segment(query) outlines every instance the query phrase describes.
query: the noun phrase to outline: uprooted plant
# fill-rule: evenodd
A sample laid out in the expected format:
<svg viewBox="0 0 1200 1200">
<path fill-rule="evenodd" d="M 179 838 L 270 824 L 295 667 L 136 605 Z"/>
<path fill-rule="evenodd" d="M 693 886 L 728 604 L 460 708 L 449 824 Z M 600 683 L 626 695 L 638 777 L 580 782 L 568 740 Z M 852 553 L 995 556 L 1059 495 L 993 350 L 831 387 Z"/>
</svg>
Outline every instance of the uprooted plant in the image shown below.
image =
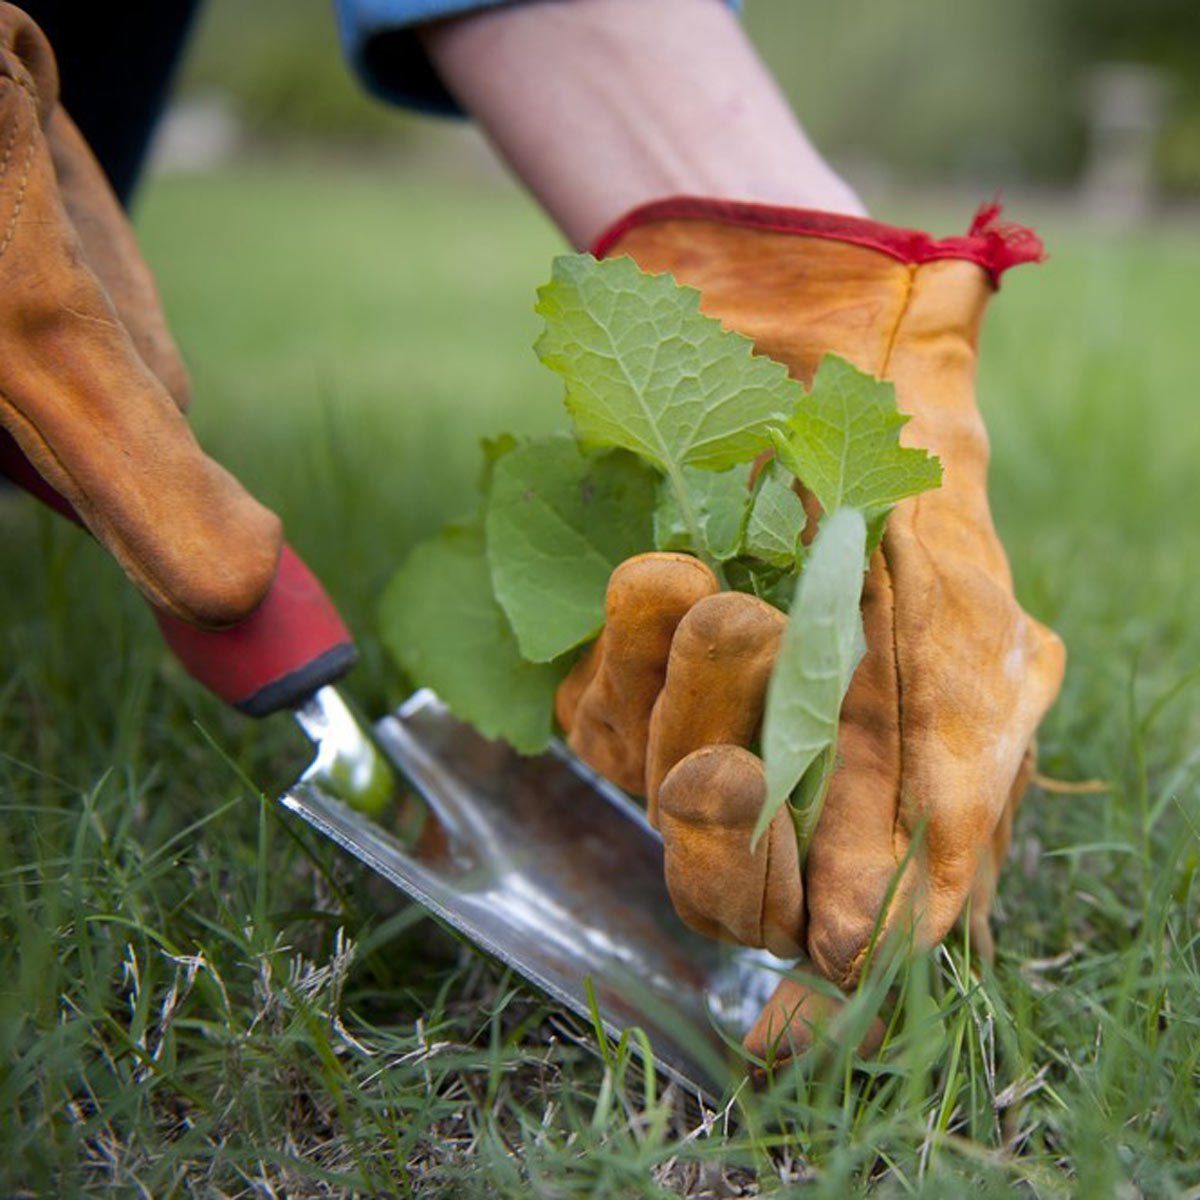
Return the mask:
<svg viewBox="0 0 1200 1200">
<path fill-rule="evenodd" d="M 790 615 L 768 691 L 761 741 L 768 787 L 757 831 L 787 802 L 804 850 L 835 766 L 839 710 L 864 646 L 860 608 L 864 570 L 895 502 L 940 484 L 940 464 L 924 451 L 899 445 L 906 417 L 897 410 L 893 389 L 832 354 L 822 361 L 807 391 L 773 360 L 753 353 L 752 342 L 699 312 L 699 294 L 664 275 L 645 275 L 631 260 L 560 256 L 536 306 L 546 325 L 535 347 L 542 361 L 563 378 L 573 432 L 523 440 L 509 435 L 487 442 L 478 512 L 416 547 L 396 574 L 382 602 L 383 635 L 393 655 L 417 683 L 434 688 L 456 715 L 526 754 L 543 750 L 552 736 L 554 689 L 604 622 L 606 581 L 620 561 L 651 549 L 685 552 L 706 561 L 725 587 L 754 593 Z M 797 481 L 815 501 L 815 531 L 797 491 Z"/>
</svg>

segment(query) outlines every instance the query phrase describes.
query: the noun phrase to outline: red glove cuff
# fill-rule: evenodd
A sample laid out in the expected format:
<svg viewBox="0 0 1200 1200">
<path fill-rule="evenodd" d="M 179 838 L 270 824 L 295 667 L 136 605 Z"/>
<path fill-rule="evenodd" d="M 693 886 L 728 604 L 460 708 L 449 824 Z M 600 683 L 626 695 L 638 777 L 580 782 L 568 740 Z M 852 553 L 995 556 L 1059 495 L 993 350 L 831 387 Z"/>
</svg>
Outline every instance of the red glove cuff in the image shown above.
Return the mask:
<svg viewBox="0 0 1200 1200">
<path fill-rule="evenodd" d="M 1022 263 L 1042 261 L 1046 255 L 1040 237 L 1029 228 L 1000 220 L 1001 206 L 993 201 L 980 207 L 965 236 L 938 239 L 929 234 L 850 215 L 738 201 L 684 196 L 653 201 L 630 211 L 601 234 L 590 250 L 598 258 L 604 258 L 627 232 L 642 225 L 663 220 L 701 220 L 845 242 L 871 248 L 906 263 L 919 264 L 939 259 L 964 259 L 980 265 L 997 288 L 1003 271 Z"/>
</svg>

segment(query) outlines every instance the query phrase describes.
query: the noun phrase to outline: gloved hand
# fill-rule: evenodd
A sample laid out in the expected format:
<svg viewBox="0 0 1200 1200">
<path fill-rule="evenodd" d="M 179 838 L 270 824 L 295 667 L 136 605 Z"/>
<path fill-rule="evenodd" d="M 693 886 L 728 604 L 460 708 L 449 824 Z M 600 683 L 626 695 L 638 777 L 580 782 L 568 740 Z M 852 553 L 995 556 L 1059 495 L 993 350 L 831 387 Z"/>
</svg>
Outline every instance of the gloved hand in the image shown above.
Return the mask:
<svg viewBox="0 0 1200 1200">
<path fill-rule="evenodd" d="M 838 745 L 839 763 L 801 875 L 790 818 L 781 811 L 752 855 L 748 841 L 765 794 L 762 764 L 752 752 L 784 617 L 752 596 L 718 592 L 715 578 L 699 561 L 679 555 L 647 554 L 620 564 L 609 583 L 605 631 L 559 689 L 557 714 L 571 745 L 584 760 L 624 788 L 647 796 L 649 815 L 663 833 L 668 888 L 683 920 L 702 932 L 791 956 L 806 952 L 816 970 L 843 990 L 855 986 L 892 881 L 918 838 L 883 919 L 882 938 L 912 930 L 918 944 L 933 945 L 944 937 L 970 898 L 974 943 L 990 953 L 988 915 L 1016 804 L 1032 770 L 1033 733 L 1060 687 L 1065 654 L 1059 638 L 1023 612 L 1014 599 L 1009 567 L 989 514 L 986 491 L 988 444 L 973 388 L 978 329 L 988 299 L 1005 267 L 1040 256 L 1040 243 L 1025 230 L 997 228 L 994 209 L 980 214 L 967 237 L 942 240 L 860 219 L 760 206 L 680 199 L 637 210 L 600 241 L 597 254 L 629 254 L 645 271 L 670 273 L 700 291 L 702 310 L 754 339 L 758 351 L 782 362 L 807 385 L 825 353 L 839 353 L 865 372 L 894 381 L 899 407 L 913 416 L 901 438 L 941 457 L 943 485 L 896 506 L 867 575 L 862 602 L 867 648 L 844 703 Z M 785 979 L 746 1038 L 752 1053 L 784 1058 L 809 1043 L 811 1021 L 829 1011 L 827 999 Z"/>
<path fill-rule="evenodd" d="M 98 165 L 59 102 L 54 55 L 40 30 L 20 9 L 0 1 L 0 424 L 49 485 L 60 493 L 151 602 L 195 624 L 218 627 L 238 622 L 262 600 L 274 576 L 282 542 L 281 523 L 199 448 L 182 414 L 187 400 L 187 378 L 161 313 L 154 283 L 137 249 L 134 236 Z"/>
</svg>

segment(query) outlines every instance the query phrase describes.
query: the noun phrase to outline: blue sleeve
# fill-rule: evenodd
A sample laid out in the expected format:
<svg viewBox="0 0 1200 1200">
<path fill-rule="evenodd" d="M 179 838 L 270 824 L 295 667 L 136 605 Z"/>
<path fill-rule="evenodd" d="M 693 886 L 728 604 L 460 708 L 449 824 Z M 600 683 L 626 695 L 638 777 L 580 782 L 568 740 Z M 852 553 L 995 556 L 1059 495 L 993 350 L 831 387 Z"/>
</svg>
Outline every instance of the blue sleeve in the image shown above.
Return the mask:
<svg viewBox="0 0 1200 1200">
<path fill-rule="evenodd" d="M 424 23 L 521 0 L 334 0 L 339 36 L 346 59 L 369 92 L 390 103 L 429 113 L 462 116 L 461 110 L 446 89 L 425 54 L 413 27 Z M 732 7 L 740 9 L 742 0 L 725 0 Z"/>
</svg>

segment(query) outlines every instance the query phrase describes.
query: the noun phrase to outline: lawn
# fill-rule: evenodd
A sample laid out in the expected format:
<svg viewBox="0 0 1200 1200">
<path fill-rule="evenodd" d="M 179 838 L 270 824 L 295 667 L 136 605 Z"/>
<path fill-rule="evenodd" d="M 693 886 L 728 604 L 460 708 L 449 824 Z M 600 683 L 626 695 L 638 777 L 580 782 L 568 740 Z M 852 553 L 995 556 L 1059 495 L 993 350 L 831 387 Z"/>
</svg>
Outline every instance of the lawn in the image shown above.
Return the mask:
<svg viewBox="0 0 1200 1200">
<path fill-rule="evenodd" d="M 993 435 L 994 506 L 1026 607 L 1064 633 L 1071 657 L 1066 688 L 1042 733 L 1043 771 L 1060 780 L 1105 780 L 1105 793 L 1030 793 L 1001 890 L 996 968 L 973 977 L 959 943 L 910 964 L 896 983 L 901 1003 L 885 1053 L 867 1065 L 828 1055 L 703 1122 L 623 1051 L 597 1060 L 575 1026 L 264 801 L 304 763 L 304 743 L 284 718 L 257 725 L 222 711 L 165 657 L 148 616 L 98 548 L 14 495 L 0 495 L 0 1167 L 0 1193 L 256 1194 L 636 1195 L 852 1194 L 875 1181 L 885 1194 L 980 1195 L 1200 1195 L 1200 657 L 1195 298 L 1200 238 L 1180 232 L 1096 235 L 1062 220 L 1046 224 L 1052 261 L 1009 276 L 986 329 L 980 393 Z M 262 168 L 155 183 L 138 219 L 195 380 L 194 422 L 207 446 L 275 508 L 358 632 L 364 662 L 347 687 L 364 710 L 378 713 L 405 693 L 377 646 L 373 606 L 390 570 L 433 524 L 471 508 L 479 437 L 506 428 L 540 431 L 561 421 L 557 382 L 534 361 L 532 297 L 558 241 L 529 205 L 502 187 L 413 187 L 401 176 Z"/>
</svg>

